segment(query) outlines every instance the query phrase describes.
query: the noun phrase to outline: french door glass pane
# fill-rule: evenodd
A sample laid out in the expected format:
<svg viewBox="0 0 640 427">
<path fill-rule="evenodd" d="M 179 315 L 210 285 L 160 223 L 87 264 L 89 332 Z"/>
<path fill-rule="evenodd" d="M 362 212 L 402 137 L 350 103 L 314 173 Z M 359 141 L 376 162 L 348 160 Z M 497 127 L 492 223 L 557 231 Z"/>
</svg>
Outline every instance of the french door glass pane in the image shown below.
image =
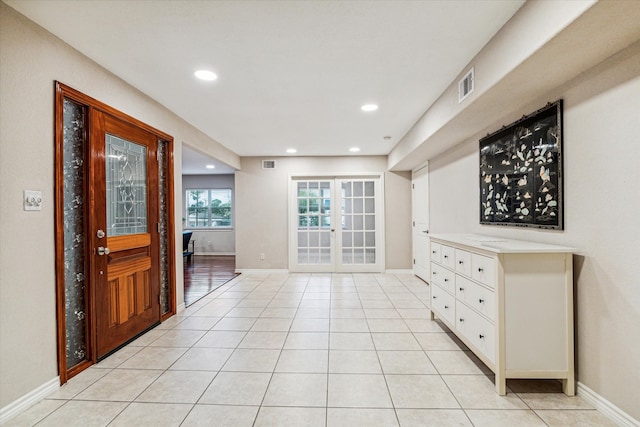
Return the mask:
<svg viewBox="0 0 640 427">
<path fill-rule="evenodd" d="M 112 135 L 106 134 L 106 180 L 107 202 L 107 236 L 115 236 L 142 233 L 147 232 L 147 191 L 146 168 L 146 147 Z"/>
<path fill-rule="evenodd" d="M 365 183 L 365 197 L 374 197 L 375 195 L 375 186 L 373 181 L 368 181 L 366 182 Z"/>
<path fill-rule="evenodd" d="M 331 195 L 331 181 L 298 181 L 297 186 L 297 211 L 298 237 L 297 241 L 298 249 L 298 264 L 329 264 L 331 260 L 331 208 L 332 204 Z"/>
<path fill-rule="evenodd" d="M 342 264 L 376 264 L 375 249 L 375 182 L 371 180 L 362 180 L 342 181 L 341 189 L 342 201 Z"/>
</svg>

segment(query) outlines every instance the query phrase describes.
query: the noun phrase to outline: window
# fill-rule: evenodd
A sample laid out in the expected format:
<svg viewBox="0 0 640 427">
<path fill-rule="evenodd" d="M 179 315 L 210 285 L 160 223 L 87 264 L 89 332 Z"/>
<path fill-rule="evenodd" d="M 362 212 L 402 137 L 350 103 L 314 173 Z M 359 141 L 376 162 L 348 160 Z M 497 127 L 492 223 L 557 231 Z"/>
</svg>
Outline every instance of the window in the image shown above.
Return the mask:
<svg viewBox="0 0 640 427">
<path fill-rule="evenodd" d="M 186 192 L 186 215 L 185 226 L 188 228 L 230 228 L 232 225 L 232 189 L 188 189 Z"/>
</svg>

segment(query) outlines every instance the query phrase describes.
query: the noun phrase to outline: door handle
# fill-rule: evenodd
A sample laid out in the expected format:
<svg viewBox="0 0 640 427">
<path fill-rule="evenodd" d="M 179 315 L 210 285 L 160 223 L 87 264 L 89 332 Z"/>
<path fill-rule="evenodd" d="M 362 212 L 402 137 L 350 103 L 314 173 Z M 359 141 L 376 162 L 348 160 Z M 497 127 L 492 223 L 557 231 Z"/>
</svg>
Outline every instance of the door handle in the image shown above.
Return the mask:
<svg viewBox="0 0 640 427">
<path fill-rule="evenodd" d="M 101 246 L 97 248 L 97 254 L 103 256 L 101 255 L 106 255 L 110 254 L 110 251 L 108 247 L 103 247 Z"/>
</svg>

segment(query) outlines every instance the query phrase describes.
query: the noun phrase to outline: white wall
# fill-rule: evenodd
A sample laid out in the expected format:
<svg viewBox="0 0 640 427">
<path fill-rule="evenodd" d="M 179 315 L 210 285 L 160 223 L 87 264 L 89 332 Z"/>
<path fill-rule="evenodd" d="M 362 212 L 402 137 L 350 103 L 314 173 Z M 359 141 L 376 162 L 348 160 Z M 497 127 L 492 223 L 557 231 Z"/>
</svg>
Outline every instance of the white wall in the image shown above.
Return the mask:
<svg viewBox="0 0 640 427">
<path fill-rule="evenodd" d="M 385 222 L 386 269 L 411 269 L 411 206 L 410 173 L 386 172 L 386 158 L 382 156 L 373 157 L 292 157 L 270 158 L 276 160 L 276 169 L 263 170 L 261 162 L 263 158 L 251 157 L 242 157 L 242 169 L 236 172 L 236 268 L 241 269 L 288 269 L 288 191 L 290 174 L 325 174 L 384 173 L 385 189 Z M 259 253 L 265 253 L 265 260 L 260 260 Z"/>
<path fill-rule="evenodd" d="M 186 200 L 184 200 L 187 189 L 232 189 L 232 213 L 233 217 L 231 229 L 208 230 L 187 228 L 193 232 L 192 238 L 195 242 L 195 253 L 198 255 L 235 255 L 235 178 L 233 174 L 220 174 L 218 175 L 183 175 L 182 180 L 182 195 L 183 199 L 182 208 L 182 217 L 186 216 Z"/>
<path fill-rule="evenodd" d="M 239 157 L 206 136 L 157 103 L 113 75 L 4 4 L 0 3 L 0 273 L 0 409 L 57 376 L 54 246 L 54 126 L 54 80 L 60 81 L 173 136 L 175 152 L 176 229 L 177 295 L 178 305 L 183 301 L 182 264 L 180 237 L 180 219 L 182 210 L 180 156 L 182 140 L 214 157 L 219 158 L 236 168 L 240 166 Z M 43 211 L 26 213 L 22 208 L 22 193 L 24 189 L 43 191 Z"/>
<path fill-rule="evenodd" d="M 430 161 L 430 219 L 433 232 L 469 232 L 564 245 L 579 248 L 575 260 L 577 375 L 578 380 L 635 418 L 640 419 L 638 392 L 640 388 L 640 223 L 637 218 L 640 208 L 640 42 L 627 49 L 563 86 L 534 100 L 524 109 L 511 111 L 509 120 L 513 121 L 559 98 L 564 98 L 564 188 L 565 230 L 561 232 L 478 225 L 479 209 L 478 140 L 482 135 L 463 141 L 453 149 Z M 495 122 L 491 127 L 498 129 L 509 122 Z"/>
</svg>

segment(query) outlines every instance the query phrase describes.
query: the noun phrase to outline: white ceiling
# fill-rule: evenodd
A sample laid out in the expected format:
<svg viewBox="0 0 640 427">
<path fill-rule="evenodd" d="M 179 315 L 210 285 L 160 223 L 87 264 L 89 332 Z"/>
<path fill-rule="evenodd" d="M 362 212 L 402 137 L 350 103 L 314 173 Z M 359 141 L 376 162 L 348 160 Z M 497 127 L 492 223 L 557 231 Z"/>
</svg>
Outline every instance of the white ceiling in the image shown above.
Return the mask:
<svg viewBox="0 0 640 427">
<path fill-rule="evenodd" d="M 190 147 L 185 144 L 182 149 L 182 175 L 199 175 L 222 174 L 233 174 L 235 169 L 221 162 L 211 158 L 210 156 Z M 207 165 L 211 165 L 215 167 L 212 169 L 207 168 Z"/>
<path fill-rule="evenodd" d="M 159 102 L 214 139 L 241 156 L 284 156 L 286 148 L 296 148 L 301 156 L 349 155 L 349 147 L 360 147 L 359 155 L 386 155 L 477 53 L 517 10 L 525 0 L 325 1 L 263 1 L 29 0 L 3 0 L 8 4 L 104 67 Z M 214 82 L 203 82 L 194 78 L 193 72 L 201 68 L 211 69 L 220 77 Z M 371 113 L 361 112 L 360 105 L 376 102 L 380 109 Z"/>
</svg>

